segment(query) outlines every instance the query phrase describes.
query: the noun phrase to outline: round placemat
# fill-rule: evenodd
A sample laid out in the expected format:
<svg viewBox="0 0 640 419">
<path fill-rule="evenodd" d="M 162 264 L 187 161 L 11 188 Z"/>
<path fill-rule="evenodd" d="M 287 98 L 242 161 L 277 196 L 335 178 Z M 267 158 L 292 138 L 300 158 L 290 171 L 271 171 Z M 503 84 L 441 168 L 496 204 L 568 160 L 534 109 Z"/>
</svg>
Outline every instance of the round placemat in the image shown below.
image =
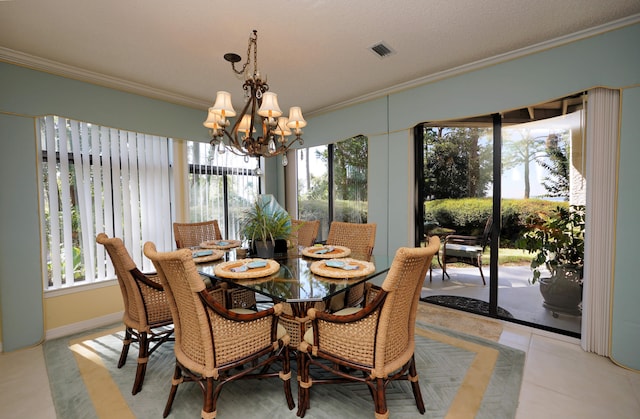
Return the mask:
<svg viewBox="0 0 640 419">
<path fill-rule="evenodd" d="M 229 249 L 239 247 L 241 246 L 241 241 L 237 240 L 211 240 L 200 243 L 200 247 L 210 249 Z"/>
<path fill-rule="evenodd" d="M 308 257 L 320 259 L 327 259 L 342 258 L 350 255 L 351 251 L 349 248 L 343 246 L 333 245 L 327 245 L 323 246 L 313 246 L 302 249 L 302 254 Z M 320 250 L 328 248 L 333 248 L 333 250 L 325 253 L 315 253 Z"/>
<path fill-rule="evenodd" d="M 235 279 L 247 279 L 264 277 L 275 273 L 279 271 L 280 267 L 279 263 L 270 259 L 244 259 L 237 261 L 229 261 L 218 264 L 214 269 L 214 274 L 219 277 Z M 246 271 L 240 272 L 234 272 L 230 269 L 238 267 L 253 261 L 266 261 L 267 265 L 264 267 L 247 269 Z"/>
<path fill-rule="evenodd" d="M 351 278 L 363 276 L 371 273 L 375 271 L 375 266 L 372 262 L 364 261 L 348 258 L 339 259 L 339 260 L 349 265 L 357 265 L 358 269 L 349 270 L 341 268 L 332 267 L 326 265 L 326 261 L 315 261 L 310 266 L 310 270 L 315 274 L 332 278 Z"/>
<path fill-rule="evenodd" d="M 206 249 L 212 251 L 212 253 L 213 254 L 199 257 L 194 257 L 193 260 L 196 263 L 204 263 L 213 261 L 221 259 L 224 256 L 225 252 L 220 250 L 210 249 Z M 202 251 L 202 249 L 197 249 L 191 251 L 195 253 Z"/>
</svg>

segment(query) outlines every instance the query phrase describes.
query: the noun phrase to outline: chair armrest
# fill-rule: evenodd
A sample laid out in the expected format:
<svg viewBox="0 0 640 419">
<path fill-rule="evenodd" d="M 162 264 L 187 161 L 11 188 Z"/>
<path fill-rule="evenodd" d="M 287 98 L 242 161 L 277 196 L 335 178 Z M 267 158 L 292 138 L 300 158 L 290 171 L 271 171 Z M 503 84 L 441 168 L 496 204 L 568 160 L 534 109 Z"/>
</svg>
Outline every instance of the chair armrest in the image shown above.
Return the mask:
<svg viewBox="0 0 640 419">
<path fill-rule="evenodd" d="M 148 274 L 143 273 L 136 268 L 133 268 L 130 272 L 135 280 L 147 286 L 159 291 L 164 291 L 163 287 L 160 282 L 159 276 L 155 273 L 146 273 Z"/>
<path fill-rule="evenodd" d="M 282 312 L 283 309 L 282 304 L 277 304 L 267 309 L 248 314 L 241 314 L 228 310 L 221 304 L 205 289 L 199 292 L 200 299 L 202 300 L 206 307 L 212 310 L 221 316 L 229 320 L 240 322 L 247 322 L 260 319 L 271 316 L 279 316 Z"/>
<path fill-rule="evenodd" d="M 310 308 L 307 313 L 308 317 L 314 322 L 316 319 L 332 323 L 350 323 L 355 322 L 369 316 L 374 312 L 380 309 L 388 293 L 380 288 L 376 296 L 372 299 L 370 303 L 366 304 L 365 307 L 352 314 L 346 315 L 336 315 L 324 311 L 320 311 L 314 308 Z"/>
</svg>

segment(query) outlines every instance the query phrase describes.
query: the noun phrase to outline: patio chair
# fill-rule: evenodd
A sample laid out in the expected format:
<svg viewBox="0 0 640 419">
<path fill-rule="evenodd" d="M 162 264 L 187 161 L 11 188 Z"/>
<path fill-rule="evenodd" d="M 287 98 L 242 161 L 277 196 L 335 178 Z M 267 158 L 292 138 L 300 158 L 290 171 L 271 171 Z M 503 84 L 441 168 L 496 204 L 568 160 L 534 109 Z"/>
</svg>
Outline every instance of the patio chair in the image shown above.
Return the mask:
<svg viewBox="0 0 640 419">
<path fill-rule="evenodd" d="M 292 233 L 290 239 L 294 244 L 305 247 L 309 247 L 314 245 L 317 238 L 320 225 L 320 220 L 298 220 L 292 219 Z"/>
<path fill-rule="evenodd" d="M 348 247 L 351 251 L 350 257 L 363 260 L 370 261 L 375 243 L 376 227 L 375 223 L 364 224 L 333 221 L 330 226 L 326 242 L 327 245 L 335 245 Z M 349 289 L 347 294 L 340 294 L 332 299 L 329 305 L 330 310 L 334 311 L 346 306 L 348 307 L 360 305 L 363 300 L 364 292 L 364 282 Z"/>
<path fill-rule="evenodd" d="M 163 415 L 168 416 L 179 385 L 184 382 L 197 382 L 203 390 L 204 398 L 201 417 L 208 419 L 215 418 L 218 398 L 224 385 L 240 379 L 253 379 L 278 378 L 283 381 L 285 396 L 289 410 L 294 408 L 290 382 L 291 376 L 287 346 L 289 339 L 285 329 L 277 323 L 283 306 L 277 304 L 266 310 L 252 313 L 227 310 L 209 295 L 193 261 L 191 252 L 186 249 L 163 253 L 157 252 L 154 244 L 148 241 L 144 246 L 144 253 L 154 264 L 167 293 L 167 297 L 175 323 L 175 341 L 174 350 L 176 361 L 170 393 Z M 278 370 L 271 369 L 277 363 L 282 364 Z M 251 395 L 247 393 L 247 403 L 251 403 Z M 256 405 L 256 410 L 263 408 Z"/>
<path fill-rule="evenodd" d="M 99 233 L 96 238 L 96 242 L 104 246 L 114 267 L 124 303 L 123 323 L 125 324 L 125 336 L 123 340 L 123 346 L 117 367 L 121 368 L 126 362 L 129 349 L 131 343 L 137 343 L 139 347 L 138 360 L 136 374 L 132 390 L 133 395 L 137 394 L 142 388 L 149 356 L 162 344 L 167 341 L 173 340 L 173 321 L 164 290 L 156 274 L 144 274 L 139 271 L 120 238 L 109 238 L 105 233 Z"/>
<path fill-rule="evenodd" d="M 219 226 L 218 220 L 212 220 L 208 221 L 191 223 L 173 223 L 174 236 L 177 248 L 186 248 L 199 246 L 202 242 L 210 240 L 219 240 L 223 239 Z"/>
<path fill-rule="evenodd" d="M 442 277 L 443 281 L 445 275 L 450 278 L 446 270 L 447 263 L 462 263 L 472 265 L 479 268 L 481 277 L 484 285 L 486 284 L 482 269 L 482 255 L 488 244 L 490 239 L 492 227 L 492 217 L 488 217 L 484 229 L 483 234 L 479 236 L 456 235 L 454 234 L 446 236 L 444 240 L 441 260 L 440 260 L 443 272 Z"/>
<path fill-rule="evenodd" d="M 332 314 L 311 308 L 307 313 L 312 325 L 299 345 L 298 366 L 298 416 L 303 417 L 310 406 L 310 392 L 312 385 L 337 384 L 359 382 L 367 385 L 373 398 L 376 418 L 389 418 L 385 392 L 391 382 L 397 380 L 406 380 L 410 382 L 418 410 L 422 415 L 425 410 L 418 379 L 414 355 L 415 341 L 415 323 L 422 285 L 433 257 L 441 247 L 438 237 L 433 237 L 426 248 L 401 248 L 397 251 L 387 276 L 381 287 L 368 286 L 365 306 L 361 308 L 350 307 Z"/>
</svg>

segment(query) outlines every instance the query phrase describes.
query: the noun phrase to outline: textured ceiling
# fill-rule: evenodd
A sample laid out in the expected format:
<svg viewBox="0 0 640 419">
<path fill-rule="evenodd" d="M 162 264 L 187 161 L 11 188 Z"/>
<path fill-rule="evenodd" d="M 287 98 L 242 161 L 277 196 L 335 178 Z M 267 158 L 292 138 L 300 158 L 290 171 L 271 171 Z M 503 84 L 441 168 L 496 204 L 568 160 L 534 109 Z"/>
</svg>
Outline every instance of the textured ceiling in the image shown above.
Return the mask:
<svg viewBox="0 0 640 419">
<path fill-rule="evenodd" d="M 0 59 L 161 98 L 203 109 L 211 104 L 218 89 L 232 92 L 236 109 L 241 105 L 241 84 L 222 57 L 226 52 L 235 52 L 245 57 L 249 33 L 258 29 L 258 60 L 261 73 L 267 75 L 271 90 L 277 93 L 282 110 L 297 104 L 308 114 L 408 85 L 463 66 L 493 59 L 507 53 L 571 35 L 610 23 L 638 22 L 640 0 L 542 0 L 528 1 L 480 0 L 412 0 L 376 2 L 369 0 L 273 0 L 266 2 L 239 0 L 220 2 L 209 0 L 113 0 L 103 1 L 71 0 L 0 0 Z M 382 40 L 396 52 L 382 60 L 368 49 Z"/>
</svg>

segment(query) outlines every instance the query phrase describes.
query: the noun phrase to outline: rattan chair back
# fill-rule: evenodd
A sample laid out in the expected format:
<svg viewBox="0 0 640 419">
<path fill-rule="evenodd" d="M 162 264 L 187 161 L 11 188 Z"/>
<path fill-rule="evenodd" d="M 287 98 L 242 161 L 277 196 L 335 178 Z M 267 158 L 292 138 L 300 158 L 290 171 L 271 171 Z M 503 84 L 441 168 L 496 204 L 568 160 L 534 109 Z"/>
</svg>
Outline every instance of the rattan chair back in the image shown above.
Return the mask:
<svg viewBox="0 0 640 419">
<path fill-rule="evenodd" d="M 292 219 L 292 233 L 290 239 L 295 245 L 306 247 L 313 246 L 315 243 L 319 230 L 320 224 L 320 220 L 300 220 Z"/>
<path fill-rule="evenodd" d="M 376 224 L 374 223 L 363 224 L 344 222 L 333 221 L 330 226 L 326 242 L 327 245 L 335 245 L 348 247 L 351 251 L 350 257 L 365 260 L 370 260 L 375 244 Z"/>
<path fill-rule="evenodd" d="M 219 240 L 223 239 L 219 226 L 218 220 L 212 220 L 208 221 L 191 223 L 180 223 L 174 222 L 173 225 L 174 236 L 177 248 L 186 248 L 199 246 L 201 242 L 212 240 Z"/>
</svg>

